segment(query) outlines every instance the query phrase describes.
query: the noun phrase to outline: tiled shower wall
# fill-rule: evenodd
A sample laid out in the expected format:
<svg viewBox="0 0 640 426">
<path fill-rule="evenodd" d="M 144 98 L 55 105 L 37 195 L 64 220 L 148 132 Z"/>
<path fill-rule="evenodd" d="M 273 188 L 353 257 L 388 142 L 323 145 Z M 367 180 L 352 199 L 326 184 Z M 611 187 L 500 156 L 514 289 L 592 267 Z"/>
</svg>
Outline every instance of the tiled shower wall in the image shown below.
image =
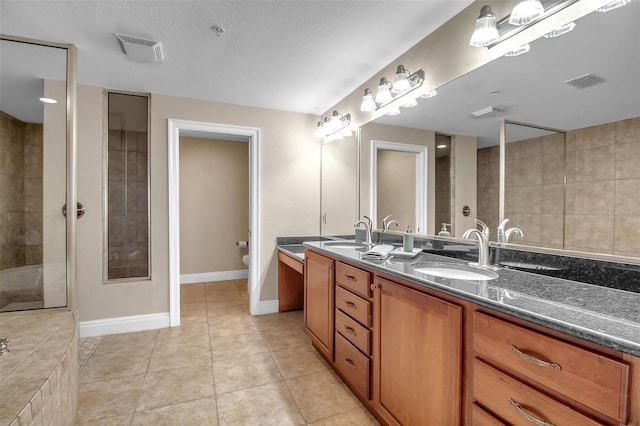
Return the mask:
<svg viewBox="0 0 640 426">
<path fill-rule="evenodd" d="M 525 238 L 511 241 L 519 244 L 640 257 L 640 202 L 637 197 L 637 190 L 640 186 L 640 117 L 617 122 L 568 131 L 566 145 L 566 162 L 559 134 L 507 144 L 505 216 L 511 219 L 509 226 L 520 226 L 525 232 Z M 495 146 L 478 150 L 478 217 L 488 223 L 494 236 L 498 223 L 499 147 Z M 563 184 L 565 165 L 567 183 L 565 196 Z"/>
<path fill-rule="evenodd" d="M 109 198 L 108 203 L 108 253 L 109 257 L 108 270 L 108 279 L 113 279 L 129 277 L 143 277 L 148 275 L 148 230 L 147 133 L 142 132 L 115 130 L 109 130 L 108 175 Z"/>
<path fill-rule="evenodd" d="M 43 208 L 42 203 L 43 137 L 41 124 L 24 123 L 5 113 L 0 112 L 0 236 L 0 269 L 4 269 L 42 263 L 42 216 Z"/>
</svg>

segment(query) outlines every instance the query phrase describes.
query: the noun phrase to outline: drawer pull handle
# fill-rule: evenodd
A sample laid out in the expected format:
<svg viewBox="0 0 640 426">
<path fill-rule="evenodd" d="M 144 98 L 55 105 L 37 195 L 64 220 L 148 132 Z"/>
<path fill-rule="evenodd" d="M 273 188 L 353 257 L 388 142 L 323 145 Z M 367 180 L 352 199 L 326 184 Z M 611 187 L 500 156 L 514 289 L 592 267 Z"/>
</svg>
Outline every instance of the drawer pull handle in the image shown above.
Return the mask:
<svg viewBox="0 0 640 426">
<path fill-rule="evenodd" d="M 352 360 L 345 357 L 344 360 L 345 364 L 350 367 L 354 369 L 356 369 L 357 368 L 355 364 Z"/>
<path fill-rule="evenodd" d="M 353 335 L 354 336 L 358 335 L 357 334 L 354 328 L 347 326 L 345 326 L 345 329 L 348 333 Z"/>
<path fill-rule="evenodd" d="M 354 303 L 349 301 L 345 301 L 346 306 L 350 308 L 358 310 L 357 309 L 357 305 Z"/>
<path fill-rule="evenodd" d="M 511 351 L 515 352 L 519 357 L 528 362 L 536 365 L 544 367 L 548 367 L 556 371 L 560 371 L 562 367 L 558 364 L 552 363 L 547 361 L 541 360 L 525 353 L 513 345 L 510 345 L 509 347 Z"/>
<path fill-rule="evenodd" d="M 345 273 L 345 278 L 350 281 L 356 281 L 357 283 L 357 279 L 356 277 L 351 275 L 346 275 Z"/>
<path fill-rule="evenodd" d="M 512 399 L 509 399 L 509 404 L 514 407 L 520 415 L 522 417 L 528 421 L 534 424 L 541 426 L 554 426 L 553 424 L 547 421 L 541 419 L 531 414 L 524 410 L 520 404 Z"/>
</svg>

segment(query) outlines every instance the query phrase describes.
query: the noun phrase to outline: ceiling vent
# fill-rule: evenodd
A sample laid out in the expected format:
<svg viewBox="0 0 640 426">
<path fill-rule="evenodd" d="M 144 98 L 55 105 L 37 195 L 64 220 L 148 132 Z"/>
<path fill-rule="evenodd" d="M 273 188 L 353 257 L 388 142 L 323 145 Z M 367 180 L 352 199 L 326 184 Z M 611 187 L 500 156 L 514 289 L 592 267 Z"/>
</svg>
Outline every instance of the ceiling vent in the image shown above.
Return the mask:
<svg viewBox="0 0 640 426">
<path fill-rule="evenodd" d="M 502 108 L 490 106 L 474 112 L 471 114 L 477 118 L 491 116 L 506 112 L 506 110 Z"/>
<path fill-rule="evenodd" d="M 564 82 L 579 89 L 583 89 L 605 82 L 603 78 L 593 74 L 586 74 L 566 81 Z"/>
<path fill-rule="evenodd" d="M 163 47 L 161 42 L 139 38 L 137 37 L 120 34 L 115 34 L 124 53 L 131 58 L 135 60 L 147 62 L 159 62 L 164 60 L 164 56 Z"/>
</svg>

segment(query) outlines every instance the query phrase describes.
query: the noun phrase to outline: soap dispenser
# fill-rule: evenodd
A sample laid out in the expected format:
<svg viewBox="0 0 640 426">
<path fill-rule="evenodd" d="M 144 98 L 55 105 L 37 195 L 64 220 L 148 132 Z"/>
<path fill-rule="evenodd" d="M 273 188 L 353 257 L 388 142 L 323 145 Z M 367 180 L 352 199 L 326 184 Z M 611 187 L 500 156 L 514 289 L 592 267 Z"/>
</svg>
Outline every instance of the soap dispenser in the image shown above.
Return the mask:
<svg viewBox="0 0 640 426">
<path fill-rule="evenodd" d="M 447 230 L 447 227 L 451 228 L 452 224 L 442 223 L 442 228 L 440 232 L 439 231 L 438 236 L 443 237 L 451 237 L 451 233 Z"/>
<path fill-rule="evenodd" d="M 414 247 L 414 237 L 412 233 L 411 232 L 410 225 L 408 225 L 406 231 L 403 236 L 403 251 L 406 252 L 412 252 Z"/>
</svg>

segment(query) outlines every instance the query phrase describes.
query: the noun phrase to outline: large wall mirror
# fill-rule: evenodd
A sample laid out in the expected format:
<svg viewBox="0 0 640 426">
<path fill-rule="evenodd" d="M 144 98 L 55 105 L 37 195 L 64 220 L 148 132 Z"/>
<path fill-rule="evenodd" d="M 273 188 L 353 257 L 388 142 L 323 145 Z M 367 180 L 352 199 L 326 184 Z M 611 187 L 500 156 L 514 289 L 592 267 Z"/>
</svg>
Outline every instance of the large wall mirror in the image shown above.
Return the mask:
<svg viewBox="0 0 640 426">
<path fill-rule="evenodd" d="M 70 267 L 67 258 L 70 232 L 68 219 L 62 214 L 62 208 L 69 199 L 72 180 L 69 176 L 69 161 L 72 145 L 72 119 L 66 115 L 73 105 L 67 81 L 70 63 L 75 68 L 75 54 L 68 55 L 69 46 L 7 36 L 3 35 L 0 41 L 0 165 L 0 311 L 5 312 L 69 306 Z"/>
<path fill-rule="evenodd" d="M 510 218 L 509 226 L 523 227 L 524 237 L 509 242 L 514 244 L 636 258 L 640 257 L 640 200 L 633 194 L 640 186 L 640 28 L 637 24 L 640 13 L 639 2 L 631 2 L 625 6 L 605 13 L 593 12 L 576 21 L 574 30 L 555 38 L 541 38 L 531 43 L 529 52 L 518 56 L 502 57 L 439 88 L 436 97 L 418 100 L 418 107 L 404 109 L 398 116 L 384 116 L 362 127 L 374 125 L 417 130 L 451 136 L 453 153 L 449 183 L 475 189 L 477 206 L 470 205 L 470 217 L 489 221 L 492 240 L 496 240 L 496 227 L 503 218 Z M 467 148 L 471 143 L 475 155 L 474 173 L 469 175 L 469 168 L 453 167 L 459 159 L 455 148 Z M 504 142 L 502 188 L 500 192 L 501 172 L 500 132 L 505 125 L 508 139 Z M 431 191 L 445 193 L 444 188 L 435 187 L 435 171 L 429 171 Z M 451 222 L 455 221 L 461 207 L 451 199 Z M 360 198 L 370 190 L 360 174 Z M 441 225 L 434 220 L 428 227 L 428 235 L 436 232 Z M 434 196 L 428 211 L 439 210 Z M 438 148 L 430 149 L 435 159 Z"/>
</svg>

